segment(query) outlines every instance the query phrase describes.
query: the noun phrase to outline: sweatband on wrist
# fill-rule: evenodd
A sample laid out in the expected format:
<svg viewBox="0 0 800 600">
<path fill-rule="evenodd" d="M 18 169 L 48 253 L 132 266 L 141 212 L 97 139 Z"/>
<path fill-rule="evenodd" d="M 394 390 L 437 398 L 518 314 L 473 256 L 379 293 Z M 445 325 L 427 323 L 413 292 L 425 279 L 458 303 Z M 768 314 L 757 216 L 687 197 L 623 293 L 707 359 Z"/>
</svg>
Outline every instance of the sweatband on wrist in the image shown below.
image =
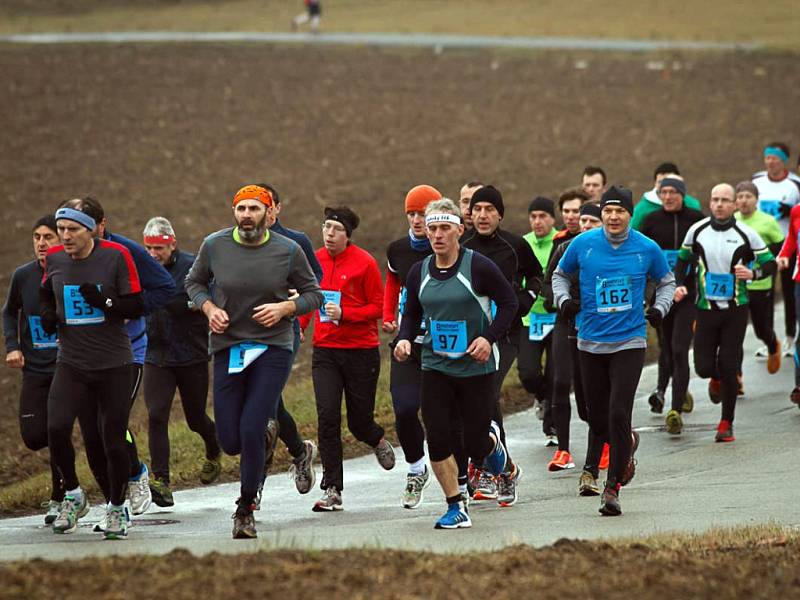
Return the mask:
<svg viewBox="0 0 800 600">
<path fill-rule="evenodd" d="M 461 219 L 459 216 L 447 213 L 433 213 L 425 217 L 426 227 L 433 223 L 451 223 L 457 225 L 461 225 Z"/>
<path fill-rule="evenodd" d="M 55 220 L 70 220 L 82 225 L 92 232 L 96 228 L 96 223 L 94 219 L 89 215 L 81 211 L 67 207 L 62 207 L 57 210 L 55 214 Z"/>
<path fill-rule="evenodd" d="M 175 236 L 164 234 L 162 235 L 144 236 L 143 240 L 146 245 L 157 246 L 164 246 L 172 244 L 175 240 Z"/>
<path fill-rule="evenodd" d="M 775 156 L 779 158 L 784 162 L 788 162 L 789 157 L 781 148 L 773 146 L 767 146 L 764 151 L 764 156 Z"/>
</svg>

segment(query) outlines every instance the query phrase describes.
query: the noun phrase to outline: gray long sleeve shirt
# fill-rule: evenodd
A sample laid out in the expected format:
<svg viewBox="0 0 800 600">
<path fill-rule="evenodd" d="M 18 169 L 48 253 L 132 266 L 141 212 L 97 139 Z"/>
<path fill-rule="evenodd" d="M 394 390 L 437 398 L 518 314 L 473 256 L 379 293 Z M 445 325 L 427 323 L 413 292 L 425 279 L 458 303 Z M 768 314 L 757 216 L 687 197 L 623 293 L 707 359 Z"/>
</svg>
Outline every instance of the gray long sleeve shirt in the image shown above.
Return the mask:
<svg viewBox="0 0 800 600">
<path fill-rule="evenodd" d="M 318 309 L 322 305 L 323 299 L 317 280 L 300 246 L 295 242 L 275 232 L 271 232 L 268 241 L 257 246 L 243 245 L 234 239 L 235 228 L 227 228 L 210 235 L 205 239 L 185 281 L 186 292 L 197 307 L 201 307 L 208 300 L 226 311 L 231 322 L 223 334 L 210 333 L 209 352 L 213 354 L 243 341 L 253 341 L 292 350 L 294 336 L 291 319 L 283 319 L 273 327 L 265 327 L 253 319 L 254 308 L 262 304 L 288 301 L 289 288 L 297 290 L 299 297 L 295 299 L 296 316 Z"/>
</svg>

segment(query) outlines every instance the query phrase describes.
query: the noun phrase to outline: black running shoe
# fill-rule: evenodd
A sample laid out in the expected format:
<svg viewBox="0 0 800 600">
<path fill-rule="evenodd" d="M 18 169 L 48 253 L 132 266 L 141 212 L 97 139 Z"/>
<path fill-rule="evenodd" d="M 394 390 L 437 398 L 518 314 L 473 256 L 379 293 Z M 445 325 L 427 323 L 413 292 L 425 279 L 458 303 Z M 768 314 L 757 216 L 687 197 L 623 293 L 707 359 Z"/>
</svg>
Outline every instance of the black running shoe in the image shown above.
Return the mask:
<svg viewBox="0 0 800 600">
<path fill-rule="evenodd" d="M 607 481 L 601 497 L 601 505 L 598 511 L 605 516 L 618 516 L 622 514 L 621 506 L 619 500 L 619 485 L 611 485 Z"/>
</svg>

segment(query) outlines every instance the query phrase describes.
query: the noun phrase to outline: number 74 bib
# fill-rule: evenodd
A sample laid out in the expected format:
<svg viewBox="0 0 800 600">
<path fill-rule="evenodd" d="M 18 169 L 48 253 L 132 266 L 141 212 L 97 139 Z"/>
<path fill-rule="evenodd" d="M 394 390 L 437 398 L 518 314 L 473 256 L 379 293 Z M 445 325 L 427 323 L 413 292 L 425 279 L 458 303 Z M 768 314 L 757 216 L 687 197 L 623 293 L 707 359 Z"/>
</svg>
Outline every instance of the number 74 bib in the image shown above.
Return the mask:
<svg viewBox="0 0 800 600">
<path fill-rule="evenodd" d="M 632 288 L 631 277 L 626 275 L 612 278 L 597 278 L 596 283 L 596 304 L 598 313 L 610 313 L 630 310 L 632 307 Z"/>
</svg>

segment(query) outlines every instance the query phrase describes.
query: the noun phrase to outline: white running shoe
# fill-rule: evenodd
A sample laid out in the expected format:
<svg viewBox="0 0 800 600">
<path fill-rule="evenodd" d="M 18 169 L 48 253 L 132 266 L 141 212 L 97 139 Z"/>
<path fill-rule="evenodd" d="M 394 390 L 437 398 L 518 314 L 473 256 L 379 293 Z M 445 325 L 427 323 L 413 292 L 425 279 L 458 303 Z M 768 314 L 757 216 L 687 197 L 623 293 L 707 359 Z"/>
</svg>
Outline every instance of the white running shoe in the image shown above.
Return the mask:
<svg viewBox="0 0 800 600">
<path fill-rule="evenodd" d="M 768 356 L 768 350 L 766 346 L 765 345 L 760 347 L 755 351 L 754 356 L 756 358 L 762 359 L 766 359 Z"/>
<path fill-rule="evenodd" d="M 795 338 L 790 337 L 786 337 L 786 338 L 783 342 L 782 349 L 783 347 L 783 356 L 788 357 L 793 357 L 795 350 Z"/>
<path fill-rule="evenodd" d="M 133 479 L 129 479 L 128 490 L 128 499 L 130 500 L 131 510 L 134 515 L 139 515 L 144 513 L 149 507 L 152 501 L 152 497 L 149 485 L 149 472 L 146 465 L 142 462 L 142 468 L 137 478 Z"/>
<path fill-rule="evenodd" d="M 58 516 L 60 512 L 61 503 L 51 499 L 41 505 L 47 509 L 44 519 L 44 523 L 51 526 Z"/>
</svg>

